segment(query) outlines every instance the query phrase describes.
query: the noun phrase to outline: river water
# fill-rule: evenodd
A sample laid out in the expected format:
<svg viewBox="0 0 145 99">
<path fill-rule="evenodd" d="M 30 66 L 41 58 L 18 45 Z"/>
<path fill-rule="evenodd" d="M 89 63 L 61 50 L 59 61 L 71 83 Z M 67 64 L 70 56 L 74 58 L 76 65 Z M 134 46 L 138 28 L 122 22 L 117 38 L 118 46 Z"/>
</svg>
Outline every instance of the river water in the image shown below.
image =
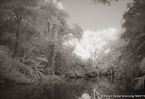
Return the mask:
<svg viewBox="0 0 145 99">
<path fill-rule="evenodd" d="M 122 81 L 112 80 L 110 80 L 106 78 L 94 78 L 92 79 L 68 79 L 64 81 L 55 81 L 57 82 L 52 81 L 43 83 L 35 84 L 10 84 L 0 85 L 0 99 L 134 99 L 145 99 L 145 92 L 141 93 L 142 92 L 138 92 L 128 87 L 127 83 Z"/>
</svg>

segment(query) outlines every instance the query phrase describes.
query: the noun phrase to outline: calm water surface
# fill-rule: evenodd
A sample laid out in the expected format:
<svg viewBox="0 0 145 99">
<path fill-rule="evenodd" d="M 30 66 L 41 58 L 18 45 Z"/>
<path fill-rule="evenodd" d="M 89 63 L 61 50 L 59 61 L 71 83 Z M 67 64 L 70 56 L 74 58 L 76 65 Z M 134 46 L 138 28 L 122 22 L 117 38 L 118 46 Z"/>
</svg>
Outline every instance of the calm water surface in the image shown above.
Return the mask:
<svg viewBox="0 0 145 99">
<path fill-rule="evenodd" d="M 94 78 L 92 79 L 69 79 L 65 81 L 53 82 L 47 82 L 39 84 L 14 84 L 0 85 L 0 99 L 98 99 L 133 99 L 133 97 L 135 94 L 140 95 L 138 94 L 142 95 L 144 93 L 137 92 L 132 89 L 129 89 L 126 82 L 121 81 L 117 81 L 109 80 L 105 78 Z M 143 98 L 138 98 L 134 97 L 134 98 L 135 99 L 145 99 L 145 97 Z M 125 98 L 122 97 L 123 94 Z"/>
</svg>

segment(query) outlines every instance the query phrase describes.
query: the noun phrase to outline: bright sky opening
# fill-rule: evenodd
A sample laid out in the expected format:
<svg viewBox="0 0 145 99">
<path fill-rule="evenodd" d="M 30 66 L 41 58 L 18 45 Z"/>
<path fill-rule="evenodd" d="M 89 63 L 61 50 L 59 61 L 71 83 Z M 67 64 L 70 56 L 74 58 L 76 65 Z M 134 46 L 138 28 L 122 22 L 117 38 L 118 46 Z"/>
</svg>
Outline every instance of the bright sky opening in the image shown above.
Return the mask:
<svg viewBox="0 0 145 99">
<path fill-rule="evenodd" d="M 80 41 L 80 42 L 75 39 L 71 39 L 70 41 L 64 43 L 64 45 L 70 46 L 75 45 L 75 50 L 72 52 L 83 59 L 87 59 L 91 57 L 91 58 L 96 59 L 98 54 L 102 52 L 100 51 L 105 51 L 103 52 L 108 53 L 110 52 L 109 45 L 113 41 L 117 39 L 119 35 L 118 33 L 121 33 L 122 30 L 121 25 L 122 21 L 122 17 L 124 13 L 127 9 L 127 3 L 132 2 L 132 0 L 120 0 L 117 2 L 111 2 L 111 6 L 102 4 L 97 4 L 95 5 L 92 1 L 94 0 L 64 0 L 62 1 L 63 9 L 70 15 L 69 24 L 73 23 L 77 23 L 84 31 L 83 35 Z"/>
<path fill-rule="evenodd" d="M 79 41 L 74 38 L 73 38 L 70 40 L 64 43 L 64 45 L 69 46 L 74 46 L 75 44 L 75 50 L 72 52 L 81 58 L 84 59 L 88 59 L 92 57 L 93 59 L 93 57 L 96 58 L 97 58 L 97 54 L 96 56 L 97 52 L 98 54 L 102 52 L 100 51 L 105 51 L 106 53 L 109 52 L 109 49 L 106 49 L 106 46 L 118 38 L 118 33 L 119 31 L 114 28 L 108 28 L 110 29 L 106 29 L 94 32 L 92 31 L 84 31 L 83 35 L 80 41 Z M 95 57 L 94 56 L 95 53 Z"/>
</svg>

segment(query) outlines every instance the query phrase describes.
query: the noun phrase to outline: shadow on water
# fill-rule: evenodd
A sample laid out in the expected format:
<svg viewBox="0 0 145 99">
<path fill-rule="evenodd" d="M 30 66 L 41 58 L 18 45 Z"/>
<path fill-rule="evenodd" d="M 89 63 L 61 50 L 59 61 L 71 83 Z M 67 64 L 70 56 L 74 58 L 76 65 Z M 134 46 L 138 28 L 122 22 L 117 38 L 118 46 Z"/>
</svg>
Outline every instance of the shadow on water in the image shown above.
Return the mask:
<svg viewBox="0 0 145 99">
<path fill-rule="evenodd" d="M 131 90 L 127 90 L 126 86 L 124 85 L 127 84 L 119 81 L 111 81 L 106 78 L 94 78 L 92 79 L 67 79 L 66 81 L 62 82 L 47 82 L 39 84 L 14 84 L 4 85 L 0 85 L 0 99 L 118 99 L 118 98 L 122 99 L 124 98 L 123 97 L 115 96 L 117 97 L 110 95 L 129 95 L 136 94 L 135 91 Z M 123 99 L 125 99 L 130 99 L 134 97 L 129 96 Z"/>
</svg>

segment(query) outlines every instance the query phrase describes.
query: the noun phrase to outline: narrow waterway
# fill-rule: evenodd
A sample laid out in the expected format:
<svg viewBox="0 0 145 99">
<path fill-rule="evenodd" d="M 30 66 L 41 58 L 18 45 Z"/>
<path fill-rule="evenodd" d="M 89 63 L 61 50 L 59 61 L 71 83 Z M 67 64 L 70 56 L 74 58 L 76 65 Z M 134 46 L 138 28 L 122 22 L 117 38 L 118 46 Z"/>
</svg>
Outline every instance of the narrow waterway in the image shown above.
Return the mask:
<svg viewBox="0 0 145 99">
<path fill-rule="evenodd" d="M 134 89 L 129 89 L 126 82 L 114 80 L 110 80 L 106 78 L 94 78 L 92 79 L 68 79 L 65 81 L 51 82 L 47 82 L 39 84 L 10 84 L 0 85 L 0 99 L 134 99 L 142 99 L 137 97 L 136 95 L 139 95 L 144 99 L 145 97 L 141 96 L 143 93 L 132 90 Z"/>
</svg>

